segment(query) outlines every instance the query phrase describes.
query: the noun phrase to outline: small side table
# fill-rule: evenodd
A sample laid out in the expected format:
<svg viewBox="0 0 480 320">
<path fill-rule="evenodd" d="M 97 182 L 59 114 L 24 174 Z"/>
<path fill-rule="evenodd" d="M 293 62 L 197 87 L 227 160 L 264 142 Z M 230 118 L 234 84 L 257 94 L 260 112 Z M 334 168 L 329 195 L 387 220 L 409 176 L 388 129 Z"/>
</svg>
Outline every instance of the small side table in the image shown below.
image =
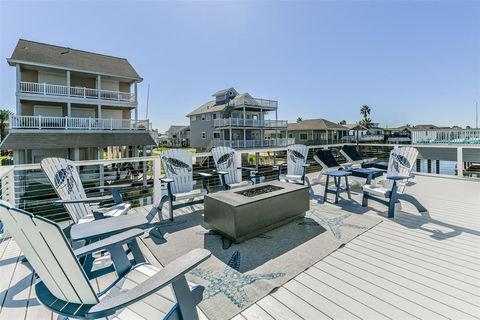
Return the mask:
<svg viewBox="0 0 480 320">
<path fill-rule="evenodd" d="M 348 176 L 352 174 L 350 171 L 339 170 L 335 170 L 333 171 L 328 171 L 321 173 L 326 176 L 326 182 L 324 194 L 324 201 L 328 200 L 327 199 L 327 193 L 331 193 L 335 194 L 335 199 L 334 203 L 337 205 L 340 192 L 345 191 L 347 192 L 349 200 L 351 197 L 349 185 L 348 180 Z M 334 189 L 330 188 L 329 187 L 329 178 L 333 176 L 335 186 Z M 341 178 L 344 177 L 346 186 L 345 188 L 340 187 Z"/>
</svg>

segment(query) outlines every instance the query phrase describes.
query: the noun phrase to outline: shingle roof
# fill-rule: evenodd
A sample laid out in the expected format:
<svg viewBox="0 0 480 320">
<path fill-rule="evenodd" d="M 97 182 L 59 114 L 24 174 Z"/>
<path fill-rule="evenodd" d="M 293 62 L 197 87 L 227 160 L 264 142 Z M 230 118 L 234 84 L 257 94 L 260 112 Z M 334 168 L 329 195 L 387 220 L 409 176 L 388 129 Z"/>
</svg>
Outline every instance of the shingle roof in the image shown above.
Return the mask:
<svg viewBox="0 0 480 320">
<path fill-rule="evenodd" d="M 81 71 L 118 77 L 141 81 L 143 80 L 140 76 L 130 64 L 127 59 L 74 49 L 53 45 L 20 39 L 15 48 L 10 59 L 7 60 L 11 66 L 18 62 L 55 66 L 63 69 L 70 70 Z"/>
<path fill-rule="evenodd" d="M 232 91 L 236 94 L 238 94 L 238 92 L 232 87 L 224 89 L 218 91 L 211 95 L 214 96 L 221 96 L 225 95 L 228 91 Z"/>
<path fill-rule="evenodd" d="M 187 125 L 171 125 L 167 131 L 168 132 L 176 133 L 184 129 L 190 127 Z"/>
<path fill-rule="evenodd" d="M 218 104 L 217 106 L 215 101 L 209 101 L 205 103 L 198 108 L 188 114 L 187 115 L 188 118 L 190 116 L 202 114 L 208 112 L 216 112 L 225 110 L 226 104 Z"/>
<path fill-rule="evenodd" d="M 411 128 L 418 130 L 436 129 L 438 128 L 437 126 L 430 124 L 417 124 L 419 125 L 415 125 Z"/>
<path fill-rule="evenodd" d="M 359 130 L 366 130 L 368 129 L 360 124 L 356 123 L 350 123 L 348 124 L 342 125 L 344 126 L 350 130 L 354 129 L 358 127 Z"/>
<path fill-rule="evenodd" d="M 326 129 L 335 130 L 347 130 L 349 129 L 345 127 L 336 123 L 329 121 L 325 119 L 310 119 L 308 120 L 304 120 L 298 123 L 289 123 L 288 126 L 288 130 L 290 131 L 307 130 L 328 130 Z"/>
</svg>

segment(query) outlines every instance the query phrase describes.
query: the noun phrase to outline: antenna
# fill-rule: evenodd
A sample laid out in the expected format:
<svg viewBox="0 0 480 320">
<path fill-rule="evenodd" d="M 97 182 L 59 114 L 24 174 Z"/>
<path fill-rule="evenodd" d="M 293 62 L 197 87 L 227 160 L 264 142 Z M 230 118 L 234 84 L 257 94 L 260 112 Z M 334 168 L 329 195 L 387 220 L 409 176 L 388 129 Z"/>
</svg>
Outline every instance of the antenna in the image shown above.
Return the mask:
<svg viewBox="0 0 480 320">
<path fill-rule="evenodd" d="M 149 103 L 149 96 L 150 84 L 148 84 L 147 95 L 146 111 L 146 119 L 148 120 Z"/>
</svg>

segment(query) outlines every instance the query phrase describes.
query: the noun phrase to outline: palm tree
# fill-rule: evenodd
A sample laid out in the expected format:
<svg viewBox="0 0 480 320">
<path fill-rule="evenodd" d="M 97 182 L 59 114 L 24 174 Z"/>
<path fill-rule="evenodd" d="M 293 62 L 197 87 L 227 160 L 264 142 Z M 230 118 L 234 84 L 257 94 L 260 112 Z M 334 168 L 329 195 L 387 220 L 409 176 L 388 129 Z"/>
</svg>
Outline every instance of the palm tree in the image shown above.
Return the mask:
<svg viewBox="0 0 480 320">
<path fill-rule="evenodd" d="M 366 117 L 360 121 L 360 124 L 366 128 L 369 129 L 372 127 L 372 120 L 370 118 Z"/>
<path fill-rule="evenodd" d="M 302 122 L 303 120 L 303 118 L 302 117 L 298 117 L 296 121 L 298 123 Z"/>
<path fill-rule="evenodd" d="M 341 120 L 338 124 L 342 125 L 346 125 L 347 123 L 347 121 L 345 120 Z"/>
<path fill-rule="evenodd" d="M 363 105 L 360 110 L 360 112 L 363 116 L 365 120 L 370 114 L 371 110 L 371 109 L 368 105 Z"/>
</svg>

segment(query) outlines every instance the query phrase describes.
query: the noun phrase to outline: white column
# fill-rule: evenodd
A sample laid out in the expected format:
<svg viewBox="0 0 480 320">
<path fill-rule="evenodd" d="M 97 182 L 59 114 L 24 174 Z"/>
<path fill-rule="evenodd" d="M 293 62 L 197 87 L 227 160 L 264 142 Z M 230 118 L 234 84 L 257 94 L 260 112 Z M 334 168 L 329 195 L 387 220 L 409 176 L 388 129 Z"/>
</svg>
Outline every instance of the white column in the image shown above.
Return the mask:
<svg viewBox="0 0 480 320">
<path fill-rule="evenodd" d="M 79 161 L 80 159 L 80 152 L 79 148 L 74 148 L 73 160 L 75 161 Z"/>
<path fill-rule="evenodd" d="M 457 147 L 457 175 L 462 177 L 463 175 L 464 166 L 463 157 L 463 148 L 461 147 Z"/>
<path fill-rule="evenodd" d="M 98 99 L 101 99 L 101 76 L 99 75 L 97 75 L 96 83 L 96 87 L 97 91 Z"/>
<path fill-rule="evenodd" d="M 21 73 L 20 65 L 18 64 L 16 64 L 16 91 L 18 92 L 20 91 Z M 20 100 L 18 97 L 16 100 L 16 115 L 22 115 L 21 105 Z"/>
<path fill-rule="evenodd" d="M 67 70 L 67 95 L 70 96 L 70 92 L 71 80 L 71 74 L 69 70 Z"/>
<path fill-rule="evenodd" d="M 103 163 L 99 165 L 99 185 L 102 186 L 104 185 L 104 165 Z M 103 160 L 104 158 L 104 148 L 100 147 L 99 149 L 98 147 L 98 158 L 99 160 Z M 102 192 L 105 190 L 103 189 L 99 190 Z"/>
<path fill-rule="evenodd" d="M 99 119 L 102 118 L 102 111 L 101 106 L 99 103 L 97 106 L 97 112 L 98 116 L 97 116 Z"/>
<path fill-rule="evenodd" d="M 242 154 L 240 152 L 236 151 L 235 152 L 235 158 L 237 165 L 238 163 L 238 168 L 241 168 L 242 166 Z M 237 171 L 237 181 L 242 181 L 242 171 L 243 170 L 239 169 Z"/>
<path fill-rule="evenodd" d="M 244 128 L 243 133 L 244 147 L 246 147 L 246 128 L 245 130 L 246 122 L 246 118 L 245 105 L 243 108 L 243 124 Z"/>
<path fill-rule="evenodd" d="M 135 100 L 135 121 L 138 121 L 138 85 L 136 81 L 134 84 Z"/>
<path fill-rule="evenodd" d="M 67 117 L 71 117 L 72 116 L 71 111 L 71 103 L 69 102 L 67 102 Z"/>
</svg>

